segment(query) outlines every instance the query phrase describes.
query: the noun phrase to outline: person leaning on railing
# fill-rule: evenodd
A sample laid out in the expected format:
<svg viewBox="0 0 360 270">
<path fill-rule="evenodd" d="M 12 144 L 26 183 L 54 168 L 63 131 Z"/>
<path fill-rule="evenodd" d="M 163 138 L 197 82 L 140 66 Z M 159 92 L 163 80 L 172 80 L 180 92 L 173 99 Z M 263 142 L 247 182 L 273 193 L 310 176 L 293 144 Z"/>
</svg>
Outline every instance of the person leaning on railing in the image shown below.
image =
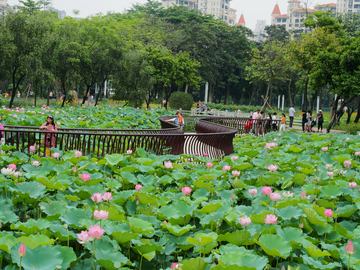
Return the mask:
<svg viewBox="0 0 360 270">
<path fill-rule="evenodd" d="M 165 122 L 174 122 L 174 124 L 180 126 L 181 130 L 184 126 L 184 119 L 180 112 L 177 112 L 176 115 L 176 117 L 171 119 L 165 120 Z"/>
</svg>

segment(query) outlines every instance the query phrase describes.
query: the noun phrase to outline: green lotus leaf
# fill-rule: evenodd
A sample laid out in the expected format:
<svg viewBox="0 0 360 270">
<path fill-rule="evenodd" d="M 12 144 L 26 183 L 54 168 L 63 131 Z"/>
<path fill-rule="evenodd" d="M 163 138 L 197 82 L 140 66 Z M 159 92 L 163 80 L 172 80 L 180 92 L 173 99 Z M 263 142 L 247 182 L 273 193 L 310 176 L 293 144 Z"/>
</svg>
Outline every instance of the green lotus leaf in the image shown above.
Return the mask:
<svg viewBox="0 0 360 270">
<path fill-rule="evenodd" d="M 0 239 L 0 250 L 2 250 L 8 253 L 10 253 L 11 248 L 16 244 L 16 239 L 15 237 L 11 235 L 6 235 L 8 236 L 1 236 Z"/>
<path fill-rule="evenodd" d="M 210 244 L 216 241 L 217 237 L 218 237 L 216 233 L 211 233 L 207 234 L 203 233 L 199 233 L 195 235 L 194 238 L 190 237 L 187 238 L 186 242 L 194 244 L 201 247 L 205 247 Z"/>
<path fill-rule="evenodd" d="M 149 204 L 156 206 L 158 206 L 158 202 L 155 196 L 149 196 L 148 194 L 139 192 L 135 192 L 134 195 L 137 196 L 138 200 L 139 200 L 140 204 L 148 205 Z"/>
<path fill-rule="evenodd" d="M 142 219 L 132 217 L 128 217 L 127 219 L 127 223 L 130 227 L 133 232 L 138 233 L 145 233 L 151 236 L 154 234 L 154 228 L 150 222 L 142 220 Z"/>
<path fill-rule="evenodd" d="M 261 270 L 265 268 L 268 262 L 268 260 L 265 256 L 261 257 L 249 251 L 243 251 L 237 250 L 235 251 L 228 251 L 223 253 L 219 258 L 219 264 L 217 264 L 225 267 L 225 266 L 236 265 L 242 267 L 247 267 L 244 269 L 254 269 Z"/>
<path fill-rule="evenodd" d="M 232 183 L 233 188 L 238 189 L 246 189 L 246 186 L 240 179 L 236 178 Z"/>
<path fill-rule="evenodd" d="M 147 186 L 151 186 L 155 184 L 155 177 L 152 175 L 148 175 L 146 176 L 142 175 L 138 175 L 138 179 L 141 184 L 146 187 Z"/>
<path fill-rule="evenodd" d="M 291 227 L 287 227 L 283 229 L 277 229 L 277 234 L 282 238 L 287 241 L 291 244 L 293 248 L 300 248 L 299 244 L 301 243 L 303 238 L 304 238 L 304 233 L 300 230 L 296 228 Z"/>
<path fill-rule="evenodd" d="M 140 254 L 146 254 L 150 253 L 154 251 L 161 251 L 163 248 L 160 246 L 156 244 L 151 243 L 149 240 L 145 239 L 141 239 L 137 240 L 132 240 L 132 242 L 135 246 L 137 250 Z"/>
<path fill-rule="evenodd" d="M 65 214 L 60 217 L 61 220 L 65 223 L 73 226 L 77 229 L 81 229 L 85 227 L 80 223 L 80 220 L 85 218 L 89 219 L 93 216 L 92 215 L 91 211 L 83 209 L 82 209 L 70 208 L 72 209 L 68 209 Z"/>
<path fill-rule="evenodd" d="M 256 268 L 254 267 L 243 266 L 239 266 L 235 264 L 231 264 L 224 266 L 219 264 L 215 266 L 213 266 L 209 269 L 212 270 L 256 270 Z"/>
<path fill-rule="evenodd" d="M 336 262 L 330 263 L 324 261 L 324 263 L 318 260 L 316 260 L 310 257 L 305 255 L 306 256 L 302 256 L 302 258 L 305 264 L 307 264 L 311 269 L 315 269 L 330 270 L 334 269 L 341 266 L 341 264 Z"/>
<path fill-rule="evenodd" d="M 295 218 L 297 219 L 304 214 L 304 212 L 301 208 L 293 206 L 291 206 L 291 205 L 281 209 L 276 209 L 276 215 L 281 217 L 284 220 L 291 220 L 291 218 Z"/>
<path fill-rule="evenodd" d="M 205 270 L 208 264 L 208 263 L 203 260 L 205 259 L 199 258 L 191 258 L 193 259 L 186 260 L 182 262 L 181 262 L 183 270 Z"/>
<path fill-rule="evenodd" d="M 51 246 L 39 246 L 34 249 L 30 249 L 29 247 L 26 247 L 26 255 L 22 258 L 22 262 L 21 264 L 24 270 L 31 270 L 35 269 L 40 270 L 48 270 L 52 269 L 53 270 L 57 269 L 57 267 L 62 265 L 64 259 L 62 254 L 57 247 Z M 19 265 L 20 265 L 20 258 L 17 253 L 17 249 L 18 250 L 21 243 L 17 243 L 11 250 L 12 257 L 12 261 Z"/>
<path fill-rule="evenodd" d="M 323 251 L 318 248 L 313 244 L 309 241 L 305 239 L 302 239 L 302 242 L 301 242 L 303 246 L 307 252 L 311 257 L 319 257 L 330 256 L 330 253 L 327 251 Z"/>
<path fill-rule="evenodd" d="M 314 169 L 312 168 L 301 168 L 300 171 L 301 172 L 305 174 L 310 175 L 314 173 Z"/>
<path fill-rule="evenodd" d="M 351 155 L 347 154 L 343 154 L 341 155 L 337 155 L 333 157 L 332 158 L 333 161 L 337 161 L 342 164 L 345 162 L 343 161 L 350 160 L 352 159 Z"/>
<path fill-rule="evenodd" d="M 201 210 L 200 209 L 200 213 L 212 213 L 217 211 L 222 205 L 220 202 L 214 202 L 203 206 Z"/>
<path fill-rule="evenodd" d="M 292 181 L 297 184 L 300 185 L 304 185 L 306 182 L 306 174 L 302 174 L 298 173 L 299 174 L 295 174 L 293 177 Z"/>
<path fill-rule="evenodd" d="M 263 224 L 265 223 L 264 220 L 265 219 L 267 215 L 273 214 L 273 212 L 268 211 L 264 212 L 266 211 L 263 212 L 259 214 L 255 214 L 250 216 L 252 222 L 255 223 L 259 224 Z"/>
<path fill-rule="evenodd" d="M 239 246 L 245 244 L 247 239 L 250 237 L 251 237 L 251 233 L 248 231 L 242 230 L 238 230 L 232 233 L 229 232 L 224 235 L 219 235 L 218 239 L 217 240 L 218 242 L 225 241 L 233 244 Z M 249 241 L 248 242 L 249 244 Z"/>
<path fill-rule="evenodd" d="M 122 161 L 124 157 L 122 156 L 124 155 L 118 154 L 113 154 L 111 155 L 106 155 L 105 158 L 108 164 L 112 165 L 113 166 L 117 165 L 120 161 Z"/>
<path fill-rule="evenodd" d="M 261 246 L 265 252 L 267 254 L 271 256 L 276 256 L 281 257 L 285 259 L 289 256 L 292 250 L 292 246 L 291 246 L 290 242 L 286 241 L 278 235 L 274 235 L 266 234 L 267 235 L 262 235 L 258 240 L 254 240 L 257 244 Z"/>
<path fill-rule="evenodd" d="M 124 256 L 121 252 L 115 251 L 105 251 L 101 249 L 96 249 L 95 252 L 95 256 L 98 263 L 103 267 L 108 270 L 115 270 L 125 265 L 130 265 L 131 267 L 132 263 L 128 260 L 128 258 Z"/>
<path fill-rule="evenodd" d="M 136 233 L 127 232 L 113 231 L 111 235 L 118 243 L 123 244 L 129 242 L 130 240 L 138 238 L 140 236 Z"/>
<path fill-rule="evenodd" d="M 54 236 L 60 240 L 61 241 L 67 241 L 67 240 L 69 236 L 69 240 L 73 240 L 78 238 L 77 237 L 76 235 L 73 231 L 69 230 L 69 232 L 63 225 L 59 224 L 52 224 L 49 228 L 50 231 L 53 232 Z"/>
<path fill-rule="evenodd" d="M 310 208 L 303 208 L 304 212 L 307 217 L 309 222 L 312 224 L 319 225 L 323 227 L 327 226 L 326 225 L 326 222 L 324 218 L 318 215 L 314 209 Z"/>
<path fill-rule="evenodd" d="M 196 227 L 195 226 L 187 225 L 183 227 L 181 227 L 177 225 L 172 225 L 169 223 L 168 223 L 163 226 L 170 232 L 170 233 L 176 236 L 180 236 L 186 233 L 192 229 Z"/>
<path fill-rule="evenodd" d="M 33 220 L 35 219 L 29 219 L 27 222 L 23 223 L 22 222 L 18 222 L 15 224 L 11 224 L 11 227 L 9 227 L 13 230 L 19 230 L 23 232 L 27 235 L 34 234 L 37 232 L 41 232 L 39 231 L 50 227 L 51 223 L 47 220 L 43 219 Z"/>
<path fill-rule="evenodd" d="M 55 241 L 54 239 L 50 239 L 48 236 L 44 235 L 37 234 L 33 234 L 28 237 L 24 236 L 17 238 L 15 242 L 18 243 L 23 243 L 28 247 L 32 249 L 36 248 L 38 246 L 44 246 L 53 245 Z"/>
<path fill-rule="evenodd" d="M 126 171 L 123 171 L 121 174 L 122 177 L 127 183 L 138 184 L 138 181 L 135 175 L 130 172 Z"/>
<path fill-rule="evenodd" d="M 338 209 L 337 213 L 337 217 L 344 217 L 348 218 L 350 217 L 358 210 L 356 206 L 352 205 L 345 205 L 344 207 L 340 207 L 336 208 Z"/>
<path fill-rule="evenodd" d="M 76 254 L 75 253 L 72 248 L 63 246 L 56 246 L 57 250 L 62 254 L 62 257 L 63 261 L 61 265 L 62 268 L 60 269 L 67 269 L 69 268 L 71 263 L 75 261 L 77 258 Z"/>
<path fill-rule="evenodd" d="M 70 201 L 76 202 L 80 200 L 81 199 L 76 196 L 69 195 L 65 195 L 65 198 Z"/>
<path fill-rule="evenodd" d="M 43 207 L 43 211 L 49 216 L 53 216 L 60 215 L 64 214 L 66 210 L 66 202 L 64 201 L 53 201 L 49 203 L 41 202 L 39 205 Z"/>
<path fill-rule="evenodd" d="M 262 186 L 272 186 L 277 183 L 278 180 L 279 182 L 280 177 L 277 175 L 273 173 L 265 175 L 261 175 L 258 179 L 257 184 L 258 184 Z"/>
<path fill-rule="evenodd" d="M 334 203 L 330 201 L 322 199 L 317 199 L 316 202 L 320 207 L 322 207 L 330 209 L 334 209 L 335 207 Z"/>
<path fill-rule="evenodd" d="M 16 185 L 11 185 L 10 184 L 9 189 L 17 194 L 22 198 L 29 198 L 38 199 L 38 198 L 43 196 L 46 192 L 46 187 L 42 185 L 35 181 L 30 181 L 32 182 L 22 182 Z"/>
<path fill-rule="evenodd" d="M 342 193 L 341 189 L 337 186 L 333 185 L 325 185 L 327 186 L 322 187 L 320 191 L 320 195 L 324 197 L 336 197 L 341 195 Z"/>
</svg>

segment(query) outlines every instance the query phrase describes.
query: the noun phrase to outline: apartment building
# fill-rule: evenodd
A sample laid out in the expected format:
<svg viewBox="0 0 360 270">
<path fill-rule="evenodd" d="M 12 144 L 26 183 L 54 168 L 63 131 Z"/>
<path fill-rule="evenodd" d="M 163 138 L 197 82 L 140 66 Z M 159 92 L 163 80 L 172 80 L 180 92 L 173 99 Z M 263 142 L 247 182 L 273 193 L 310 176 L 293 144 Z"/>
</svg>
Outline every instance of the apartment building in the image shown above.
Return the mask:
<svg viewBox="0 0 360 270">
<path fill-rule="evenodd" d="M 338 0 L 337 2 L 336 9 L 337 13 L 343 14 L 350 13 L 360 13 L 360 0 Z"/>
<path fill-rule="evenodd" d="M 162 4 L 164 8 L 168 8 L 174 5 L 183 5 L 189 7 L 189 9 L 200 10 L 204 15 L 209 14 L 213 15 L 217 18 L 219 18 L 230 25 L 235 25 L 236 21 L 236 10 L 231 8 L 230 7 L 230 0 L 162 0 Z"/>
<path fill-rule="evenodd" d="M 7 6 L 7 0 L 0 0 L 0 16 L 4 16 L 5 15 L 5 11 Z"/>
<path fill-rule="evenodd" d="M 335 14 L 337 11 L 337 4 L 333 3 L 325 4 L 321 5 L 317 5 L 313 8 L 305 7 L 300 0 L 289 0 L 286 14 L 281 14 L 279 5 L 277 3 L 275 6 L 271 16 L 271 25 L 281 25 L 285 27 L 288 32 L 295 33 L 301 33 L 310 31 L 310 29 L 306 28 L 303 23 L 307 16 L 315 11 L 323 11 L 332 10 Z M 355 0 L 359 2 L 360 0 Z M 353 0 L 346 0 L 351 1 Z"/>
<path fill-rule="evenodd" d="M 257 20 L 257 21 L 254 32 L 254 40 L 258 42 L 260 42 L 264 40 L 265 36 L 265 34 L 266 20 Z"/>
</svg>

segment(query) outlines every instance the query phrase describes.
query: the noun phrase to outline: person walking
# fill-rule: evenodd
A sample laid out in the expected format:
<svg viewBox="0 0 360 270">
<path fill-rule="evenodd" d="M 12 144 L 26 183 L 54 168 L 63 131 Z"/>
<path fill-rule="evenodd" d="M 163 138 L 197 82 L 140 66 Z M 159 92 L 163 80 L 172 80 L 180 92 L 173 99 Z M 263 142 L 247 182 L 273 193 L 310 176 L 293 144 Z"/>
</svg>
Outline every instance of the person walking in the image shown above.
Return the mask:
<svg viewBox="0 0 360 270">
<path fill-rule="evenodd" d="M 5 139 L 4 132 L 2 131 L 0 133 L 0 137 L 1 145 L 4 145 L 5 143 Z M 0 130 L 5 130 L 4 129 L 4 127 L 1 121 L 2 121 L 2 117 L 0 114 Z M 1 150 L 0 153 L 1 154 L 5 154 L 5 151 Z"/>
<path fill-rule="evenodd" d="M 323 127 L 323 123 L 324 119 L 323 117 L 322 110 L 320 109 L 316 117 L 318 122 L 318 128 L 317 132 L 319 132 L 319 129 L 322 134 Z"/>
<path fill-rule="evenodd" d="M 302 129 L 304 133 L 305 131 L 306 123 L 307 121 L 306 114 L 305 110 L 302 110 Z"/>
<path fill-rule="evenodd" d="M 312 128 L 311 123 L 312 122 L 311 119 L 312 117 L 311 112 L 309 109 L 306 114 L 306 117 L 307 121 L 305 125 L 306 126 L 306 130 L 309 132 L 312 132 Z"/>
<path fill-rule="evenodd" d="M 285 131 L 286 127 L 286 117 L 284 113 L 282 113 L 281 123 L 279 132 L 281 132 L 283 130 L 285 133 L 286 129 Z"/>
<path fill-rule="evenodd" d="M 289 128 L 292 128 L 294 119 L 296 112 L 294 108 L 294 106 L 293 104 L 289 110 L 289 117 L 290 119 Z"/>
<path fill-rule="evenodd" d="M 46 156 L 50 156 L 50 148 L 54 148 L 56 145 L 56 139 L 54 135 L 50 133 L 46 133 L 43 140 L 42 144 L 46 147 Z M 47 118 L 47 122 L 42 125 L 39 129 L 41 130 L 52 131 L 57 131 L 57 125 L 55 124 L 54 117 L 51 115 L 50 114 Z"/>
</svg>

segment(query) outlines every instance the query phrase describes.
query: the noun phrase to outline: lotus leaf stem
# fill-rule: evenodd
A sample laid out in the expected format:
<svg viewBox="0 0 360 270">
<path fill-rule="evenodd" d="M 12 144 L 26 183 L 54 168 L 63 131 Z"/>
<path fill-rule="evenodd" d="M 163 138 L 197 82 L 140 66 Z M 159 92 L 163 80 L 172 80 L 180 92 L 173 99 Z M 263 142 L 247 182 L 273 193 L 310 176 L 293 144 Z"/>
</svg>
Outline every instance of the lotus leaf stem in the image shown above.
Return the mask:
<svg viewBox="0 0 360 270">
<path fill-rule="evenodd" d="M 351 254 L 349 254 L 348 265 L 348 270 L 350 270 L 350 258 Z"/>
</svg>

